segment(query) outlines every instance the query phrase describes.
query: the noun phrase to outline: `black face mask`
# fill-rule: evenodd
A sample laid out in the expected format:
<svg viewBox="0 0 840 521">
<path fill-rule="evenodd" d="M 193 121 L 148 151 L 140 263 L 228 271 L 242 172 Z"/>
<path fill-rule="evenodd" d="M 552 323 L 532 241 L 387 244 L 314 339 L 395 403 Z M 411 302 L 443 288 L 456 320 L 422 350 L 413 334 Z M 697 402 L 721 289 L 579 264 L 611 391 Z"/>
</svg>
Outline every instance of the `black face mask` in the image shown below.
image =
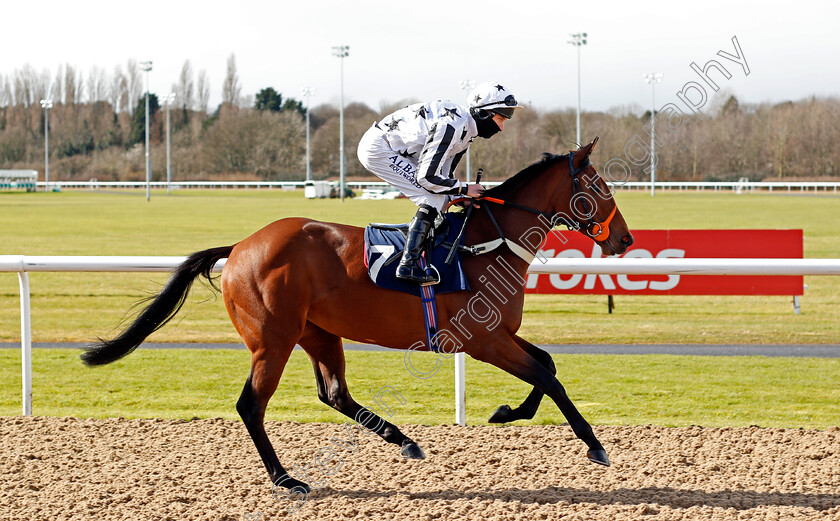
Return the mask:
<svg viewBox="0 0 840 521">
<path fill-rule="evenodd" d="M 482 138 L 487 139 L 494 135 L 500 131 L 498 124 L 492 119 L 492 112 L 490 117 L 483 119 L 475 115 L 473 117 L 477 126 L 478 136 Z"/>
</svg>

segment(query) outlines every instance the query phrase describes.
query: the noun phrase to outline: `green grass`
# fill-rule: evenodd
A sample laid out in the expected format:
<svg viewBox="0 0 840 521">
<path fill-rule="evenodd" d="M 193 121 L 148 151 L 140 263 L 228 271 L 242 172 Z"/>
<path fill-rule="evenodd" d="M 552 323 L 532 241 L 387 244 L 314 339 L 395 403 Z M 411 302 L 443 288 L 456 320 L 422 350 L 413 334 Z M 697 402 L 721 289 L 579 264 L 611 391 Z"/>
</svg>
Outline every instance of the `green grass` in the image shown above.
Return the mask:
<svg viewBox="0 0 840 521">
<path fill-rule="evenodd" d="M 55 255 L 184 255 L 197 250 L 234 243 L 273 220 L 290 215 L 363 225 L 372 221 L 405 222 L 415 207 L 407 201 L 304 200 L 300 192 L 238 190 L 234 191 L 181 191 L 169 197 L 156 192 L 148 204 L 141 193 L 73 192 L 46 194 L 0 194 L 0 254 Z M 669 425 L 817 427 L 840 425 L 840 360 L 793 358 L 555 355 L 559 378 L 585 416 L 594 424 L 652 424 Z M 603 296 L 527 296 L 521 335 L 537 343 L 691 343 L 840 343 L 840 277 L 808 277 L 802 315 L 793 315 L 789 297 L 616 297 L 617 310 L 609 316 Z M 34 413 L 41 415 L 96 417 L 236 417 L 234 406 L 248 371 L 248 354 L 242 350 L 141 350 L 110 366 L 92 369 L 81 366 L 75 350 L 34 349 Z M 644 192 L 619 192 L 617 200 L 631 228 L 804 228 L 806 258 L 840 258 L 840 235 L 837 229 L 839 197 L 726 193 L 661 193 L 654 199 Z M 111 334 L 134 300 L 157 290 L 167 276 L 155 274 L 81 274 L 31 273 L 34 341 L 84 341 Z M 390 384 L 408 401 L 395 409 L 395 423 L 451 424 L 454 401 L 452 363 L 446 362 L 432 379 L 417 380 L 403 367 L 403 353 L 347 352 L 348 383 L 357 400 L 368 405 L 379 388 Z M 267 418 L 303 421 L 343 421 L 343 417 L 318 402 L 310 362 L 303 352 L 293 353 Z M 220 299 L 198 286 L 182 313 L 150 341 L 238 341 Z M 530 388 L 491 366 L 468 359 L 468 422 L 482 424 L 499 404 L 519 404 Z M 0 415 L 20 414 L 20 354 L 18 349 L 0 349 Z M 0 341 L 20 340 L 17 276 L 0 273 Z M 534 423 L 562 423 L 562 417 L 553 404 L 545 402 Z M 431 355 L 418 354 L 415 361 L 432 363 Z"/>
<path fill-rule="evenodd" d="M 749 357 L 709 357 L 650 355 L 554 355 L 559 378 L 584 416 L 594 424 L 652 424 L 672 426 L 758 426 L 823 428 L 840 424 L 840 387 L 836 383 L 840 360 Z M 248 371 L 248 353 L 243 350 L 140 350 L 113 365 L 92 369 L 80 365 L 77 351 L 65 349 L 35 349 L 33 355 L 33 412 L 38 415 L 91 417 L 236 418 L 235 404 Z M 392 397 L 387 403 L 394 411 L 394 423 L 447 424 L 454 420 L 453 364 L 447 359 L 432 377 L 421 380 L 411 375 L 404 366 L 403 352 L 347 352 L 347 379 L 350 390 L 359 403 L 373 405 L 373 398 L 384 385 L 394 387 L 407 402 L 402 406 Z M 311 364 L 304 352 L 294 352 L 267 413 L 270 420 L 342 422 L 345 418 L 318 401 Z M 527 385 L 489 365 L 467 359 L 467 416 L 469 424 L 483 424 L 500 404 L 517 405 L 531 390 Z M 0 415 L 20 414 L 20 350 L 0 348 Z M 545 399 L 535 419 L 519 424 L 558 424 L 565 421 L 555 405 Z M 431 370 L 435 363 L 431 354 L 419 353 L 411 357 L 417 370 Z"/>
<path fill-rule="evenodd" d="M 141 192 L 0 193 L 0 254 L 55 255 L 184 255 L 202 249 L 234 243 L 274 220 L 293 215 L 363 225 L 372 221 L 405 222 L 415 210 L 410 201 L 304 200 L 302 193 L 277 190 L 183 191 L 168 196 L 155 192 L 148 204 Z M 615 313 L 607 315 L 605 296 L 555 295 L 528 295 L 521 335 L 538 343 L 840 343 L 840 277 L 805 277 L 808 288 L 802 300 L 802 315 L 794 315 L 789 297 L 715 296 L 617 296 Z M 653 199 L 645 192 L 619 192 L 616 198 L 631 229 L 664 228 L 803 228 L 806 258 L 840 258 L 840 233 L 837 226 L 840 197 L 822 195 L 661 192 Z M 160 274 L 114 273 L 110 274 L 31 273 L 34 341 L 84 341 L 111 333 L 136 299 L 160 289 L 167 276 Z M 238 341 L 220 299 L 198 286 L 175 323 L 152 336 L 149 341 Z M 0 341 L 19 341 L 18 281 L 15 273 L 0 273 Z"/>
</svg>

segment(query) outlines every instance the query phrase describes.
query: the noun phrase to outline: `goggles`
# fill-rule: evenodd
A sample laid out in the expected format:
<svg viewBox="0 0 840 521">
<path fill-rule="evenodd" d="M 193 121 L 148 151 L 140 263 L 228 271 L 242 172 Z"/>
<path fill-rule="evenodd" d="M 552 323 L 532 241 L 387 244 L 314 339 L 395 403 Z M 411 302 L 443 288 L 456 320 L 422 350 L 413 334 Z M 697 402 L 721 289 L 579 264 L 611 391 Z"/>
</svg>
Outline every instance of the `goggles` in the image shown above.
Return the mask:
<svg viewBox="0 0 840 521">
<path fill-rule="evenodd" d="M 507 119 L 511 119 L 514 113 L 514 108 L 518 107 L 517 101 L 513 95 L 507 95 L 503 101 L 488 103 L 490 105 L 504 104 L 504 107 L 500 107 L 484 108 L 483 110 L 497 114 L 498 114 Z M 483 109 L 479 105 L 478 109 Z"/>
<path fill-rule="evenodd" d="M 499 115 L 507 119 L 511 119 L 514 113 L 514 108 L 494 108 L 493 109 L 489 109 L 489 111 Z"/>
</svg>

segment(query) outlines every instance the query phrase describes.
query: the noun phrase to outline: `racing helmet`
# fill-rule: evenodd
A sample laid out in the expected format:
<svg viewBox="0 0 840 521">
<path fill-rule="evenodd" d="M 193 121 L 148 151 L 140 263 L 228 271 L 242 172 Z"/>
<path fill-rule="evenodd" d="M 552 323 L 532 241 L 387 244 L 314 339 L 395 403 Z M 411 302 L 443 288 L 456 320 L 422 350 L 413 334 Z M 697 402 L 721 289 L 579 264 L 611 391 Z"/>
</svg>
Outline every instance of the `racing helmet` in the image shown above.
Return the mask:
<svg viewBox="0 0 840 521">
<path fill-rule="evenodd" d="M 515 108 L 523 108 L 517 101 L 513 94 L 503 86 L 497 83 L 488 82 L 480 84 L 468 94 L 468 104 L 471 114 L 475 117 L 481 119 L 486 119 L 491 118 L 493 114 L 498 114 L 507 119 L 512 118 Z"/>
</svg>

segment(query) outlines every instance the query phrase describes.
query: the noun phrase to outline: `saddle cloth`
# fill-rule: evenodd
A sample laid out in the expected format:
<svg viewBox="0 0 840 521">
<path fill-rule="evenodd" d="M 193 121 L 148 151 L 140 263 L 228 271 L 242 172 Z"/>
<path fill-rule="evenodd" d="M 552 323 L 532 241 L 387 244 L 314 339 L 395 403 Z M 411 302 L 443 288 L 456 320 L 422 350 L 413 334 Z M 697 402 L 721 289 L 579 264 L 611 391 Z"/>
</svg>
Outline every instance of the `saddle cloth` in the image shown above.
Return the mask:
<svg viewBox="0 0 840 521">
<path fill-rule="evenodd" d="M 420 284 L 396 278 L 396 271 L 405 243 L 405 235 L 399 229 L 383 229 L 372 226 L 367 226 L 364 233 L 365 245 L 364 260 L 371 280 L 380 287 L 421 296 Z M 445 293 L 470 289 L 462 268 L 458 251 L 450 265 L 446 265 L 445 261 L 452 243 L 456 238 L 463 222 L 463 215 L 448 213 L 443 218 L 448 222 L 435 229 L 438 234 L 434 241 L 436 245 L 432 250 L 430 262 L 440 272 L 441 282 L 434 286 L 435 293 Z M 442 240 L 440 233 L 446 233 Z"/>
</svg>

